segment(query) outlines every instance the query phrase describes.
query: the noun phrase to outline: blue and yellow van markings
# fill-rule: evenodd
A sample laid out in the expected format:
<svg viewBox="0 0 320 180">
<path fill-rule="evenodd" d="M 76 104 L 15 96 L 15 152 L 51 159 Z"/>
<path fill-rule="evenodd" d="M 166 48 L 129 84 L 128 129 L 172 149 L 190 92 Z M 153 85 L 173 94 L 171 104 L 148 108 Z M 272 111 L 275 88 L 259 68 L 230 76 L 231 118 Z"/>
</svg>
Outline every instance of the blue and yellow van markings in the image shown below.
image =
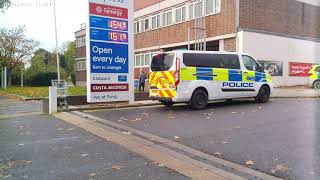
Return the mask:
<svg viewBox="0 0 320 180">
<path fill-rule="evenodd" d="M 181 69 L 181 80 L 184 81 L 202 80 L 213 81 L 221 81 L 250 82 L 272 82 L 270 74 L 258 72 L 252 71 L 247 71 L 230 69 L 216 68 L 212 68 L 192 67 L 186 67 Z"/>
</svg>

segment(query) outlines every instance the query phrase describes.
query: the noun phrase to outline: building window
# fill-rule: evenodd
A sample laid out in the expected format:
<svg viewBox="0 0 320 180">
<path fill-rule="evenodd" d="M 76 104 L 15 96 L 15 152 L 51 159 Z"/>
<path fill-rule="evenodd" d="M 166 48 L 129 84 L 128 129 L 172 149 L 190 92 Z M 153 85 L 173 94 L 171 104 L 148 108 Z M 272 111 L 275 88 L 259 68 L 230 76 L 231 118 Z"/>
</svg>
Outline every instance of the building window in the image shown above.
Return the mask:
<svg viewBox="0 0 320 180">
<path fill-rule="evenodd" d="M 194 18 L 194 4 L 190 4 L 189 7 L 189 20 L 195 19 Z"/>
<path fill-rule="evenodd" d="M 187 15 L 186 11 L 186 7 L 182 7 L 182 21 L 186 21 L 186 13 Z"/>
<path fill-rule="evenodd" d="M 167 26 L 172 24 L 172 11 L 168 11 L 170 12 L 164 12 L 163 15 L 163 26 Z"/>
<path fill-rule="evenodd" d="M 157 27 L 159 28 L 161 26 L 160 21 L 160 15 L 157 15 Z"/>
<path fill-rule="evenodd" d="M 149 19 L 145 19 L 144 22 L 144 29 L 145 31 L 149 30 L 149 26 L 150 28 L 149 24 L 150 26 Z"/>
<path fill-rule="evenodd" d="M 195 18 L 203 17 L 201 16 L 203 15 L 202 11 L 203 13 L 202 8 L 203 10 L 202 6 L 202 2 L 198 2 L 200 3 L 196 3 L 195 6 L 195 11 L 194 9 L 195 13 Z"/>
<path fill-rule="evenodd" d="M 145 66 L 150 66 L 151 58 L 151 53 L 147 53 L 146 55 L 145 53 L 145 64 L 144 62 Z"/>
<path fill-rule="evenodd" d="M 145 64 L 145 55 L 143 54 L 141 55 L 140 56 L 140 66 L 144 66 Z"/>
<path fill-rule="evenodd" d="M 145 30 L 144 20 L 141 20 L 140 23 L 141 31 L 139 32 L 144 32 Z"/>
<path fill-rule="evenodd" d="M 146 53 L 142 54 L 139 54 L 135 55 L 135 67 L 148 66 L 150 66 L 151 60 L 151 53 Z"/>
<path fill-rule="evenodd" d="M 177 8 L 175 12 L 176 18 L 176 23 L 178 23 L 182 21 L 182 11 L 180 7 L 178 10 Z"/>
<path fill-rule="evenodd" d="M 140 66 L 140 55 L 136 55 L 135 58 L 135 66 Z"/>
<path fill-rule="evenodd" d="M 82 47 L 86 46 L 86 38 L 83 36 L 84 37 L 80 37 L 76 39 L 76 47 L 79 48 L 77 47 Z"/>
<path fill-rule="evenodd" d="M 174 22 L 178 23 L 182 22 L 186 20 L 186 7 L 183 7 L 176 9 L 175 14 L 175 19 L 176 21 Z"/>
<path fill-rule="evenodd" d="M 86 60 L 79 60 L 75 62 L 75 71 L 81 71 L 86 70 Z"/>
<path fill-rule="evenodd" d="M 160 27 L 160 15 L 155 15 L 157 16 L 153 16 L 151 19 L 151 27 L 152 29 L 156 29 Z"/>
<path fill-rule="evenodd" d="M 206 15 L 214 14 L 216 13 L 220 13 L 220 8 L 221 0 L 206 0 Z"/>
<path fill-rule="evenodd" d="M 135 21 L 137 22 L 134 22 L 134 33 L 139 33 L 140 31 L 140 27 L 139 29 L 140 26 L 139 21 Z"/>
</svg>

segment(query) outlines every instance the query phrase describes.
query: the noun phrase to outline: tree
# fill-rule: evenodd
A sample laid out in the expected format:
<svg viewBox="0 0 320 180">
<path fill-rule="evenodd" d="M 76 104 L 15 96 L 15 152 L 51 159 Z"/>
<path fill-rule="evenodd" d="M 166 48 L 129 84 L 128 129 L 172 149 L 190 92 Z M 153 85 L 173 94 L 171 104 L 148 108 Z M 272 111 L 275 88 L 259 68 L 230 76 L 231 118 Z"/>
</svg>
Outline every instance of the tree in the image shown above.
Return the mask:
<svg viewBox="0 0 320 180">
<path fill-rule="evenodd" d="M 10 87 L 11 83 L 11 73 L 13 69 L 17 67 L 17 65 L 25 63 L 28 57 L 31 57 L 32 53 L 33 53 L 35 48 L 39 45 L 39 42 L 31 39 L 26 38 L 25 34 L 24 33 L 25 29 L 24 26 L 20 26 L 15 28 L 10 29 L 6 29 L 4 28 L 0 29 L 0 50 L 3 61 L 3 65 L 7 67 L 8 71 L 8 84 Z"/>
<path fill-rule="evenodd" d="M 75 56 L 75 52 L 76 44 L 75 42 L 70 42 L 67 47 L 67 49 L 64 53 L 64 57 L 66 64 L 65 70 L 66 70 L 68 77 L 74 73 Z"/>
<path fill-rule="evenodd" d="M 5 10 L 11 5 L 11 1 L 9 0 L 0 0 L 0 10 L 3 14 L 4 13 L 4 9 Z"/>
</svg>

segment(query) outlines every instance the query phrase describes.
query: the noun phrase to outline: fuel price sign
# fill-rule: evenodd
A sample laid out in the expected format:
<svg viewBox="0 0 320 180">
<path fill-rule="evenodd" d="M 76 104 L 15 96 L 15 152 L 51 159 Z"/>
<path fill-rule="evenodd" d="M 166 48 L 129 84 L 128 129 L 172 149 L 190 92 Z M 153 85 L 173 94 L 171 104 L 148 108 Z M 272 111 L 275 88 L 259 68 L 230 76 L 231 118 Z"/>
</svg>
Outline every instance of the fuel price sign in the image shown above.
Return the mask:
<svg viewBox="0 0 320 180">
<path fill-rule="evenodd" d="M 129 75 L 129 72 L 131 72 L 129 64 L 133 65 L 133 46 L 129 43 L 133 44 L 133 32 L 129 33 L 129 29 L 133 29 L 133 23 L 129 24 L 129 20 L 133 21 L 133 0 L 89 0 L 89 26 L 87 30 L 87 39 L 89 39 L 87 55 L 89 57 L 87 65 L 87 101 L 91 103 L 102 102 L 125 101 L 133 101 L 133 80 Z"/>
</svg>

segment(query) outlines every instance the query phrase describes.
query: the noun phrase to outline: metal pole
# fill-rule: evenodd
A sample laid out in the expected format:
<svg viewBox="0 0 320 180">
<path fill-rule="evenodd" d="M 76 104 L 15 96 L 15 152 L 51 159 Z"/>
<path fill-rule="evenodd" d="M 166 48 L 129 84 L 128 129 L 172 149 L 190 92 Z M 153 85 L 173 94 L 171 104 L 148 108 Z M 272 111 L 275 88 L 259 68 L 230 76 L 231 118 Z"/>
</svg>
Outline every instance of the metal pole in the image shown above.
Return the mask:
<svg viewBox="0 0 320 180">
<path fill-rule="evenodd" d="M 4 88 L 4 69 L 5 68 L 1 67 L 1 88 Z"/>
<path fill-rule="evenodd" d="M 56 47 L 56 51 L 57 55 L 56 53 L 57 63 L 57 69 L 58 83 L 60 83 L 60 63 L 58 51 L 58 40 L 57 31 L 57 27 L 56 12 L 56 0 L 53 0 L 54 6 L 54 17 L 55 31 L 55 35 Z"/>
<path fill-rule="evenodd" d="M 21 69 L 21 87 L 24 87 L 24 78 L 23 69 Z"/>
<path fill-rule="evenodd" d="M 4 88 L 6 91 L 7 87 L 7 69 L 8 68 L 4 67 Z"/>
<path fill-rule="evenodd" d="M 188 50 L 190 50 L 190 27 L 188 27 Z"/>
</svg>

